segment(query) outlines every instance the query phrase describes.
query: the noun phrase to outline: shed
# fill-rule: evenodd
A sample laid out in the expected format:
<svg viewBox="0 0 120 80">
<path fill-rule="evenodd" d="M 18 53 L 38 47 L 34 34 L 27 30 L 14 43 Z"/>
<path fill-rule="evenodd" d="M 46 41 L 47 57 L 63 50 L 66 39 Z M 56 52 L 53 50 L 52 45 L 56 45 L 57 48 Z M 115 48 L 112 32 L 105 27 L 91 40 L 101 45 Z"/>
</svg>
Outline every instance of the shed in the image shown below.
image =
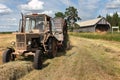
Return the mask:
<svg viewBox="0 0 120 80">
<path fill-rule="evenodd" d="M 107 32 L 111 30 L 111 26 L 109 22 L 107 21 L 106 20 L 106 19 L 102 17 L 103 18 L 99 18 L 86 21 L 76 23 L 80 26 L 79 32 Z"/>
</svg>

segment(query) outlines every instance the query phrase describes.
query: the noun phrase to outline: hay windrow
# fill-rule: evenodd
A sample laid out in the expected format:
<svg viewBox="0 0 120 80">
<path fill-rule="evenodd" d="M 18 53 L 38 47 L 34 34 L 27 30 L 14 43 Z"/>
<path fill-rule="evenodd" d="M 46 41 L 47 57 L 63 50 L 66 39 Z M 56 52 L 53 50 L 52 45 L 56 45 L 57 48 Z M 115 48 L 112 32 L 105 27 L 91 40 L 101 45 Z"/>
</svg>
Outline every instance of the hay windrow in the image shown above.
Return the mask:
<svg viewBox="0 0 120 80">
<path fill-rule="evenodd" d="M 0 80 L 15 80 L 22 77 L 23 76 L 27 74 L 32 70 L 33 70 L 32 63 L 33 62 L 19 61 L 14 61 L 16 62 L 12 62 L 4 64 L 0 66 Z"/>
</svg>

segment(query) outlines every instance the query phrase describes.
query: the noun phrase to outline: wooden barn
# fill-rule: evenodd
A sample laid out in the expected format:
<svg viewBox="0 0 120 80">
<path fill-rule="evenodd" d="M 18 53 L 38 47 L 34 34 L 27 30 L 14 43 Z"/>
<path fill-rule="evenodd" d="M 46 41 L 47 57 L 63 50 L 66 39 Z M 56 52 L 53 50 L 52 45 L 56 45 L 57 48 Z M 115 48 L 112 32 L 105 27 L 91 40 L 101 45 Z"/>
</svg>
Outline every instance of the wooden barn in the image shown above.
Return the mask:
<svg viewBox="0 0 120 80">
<path fill-rule="evenodd" d="M 86 21 L 76 23 L 80 26 L 79 32 L 107 32 L 111 30 L 111 26 L 109 22 L 107 22 L 105 18 L 99 18 L 95 19 Z"/>
</svg>

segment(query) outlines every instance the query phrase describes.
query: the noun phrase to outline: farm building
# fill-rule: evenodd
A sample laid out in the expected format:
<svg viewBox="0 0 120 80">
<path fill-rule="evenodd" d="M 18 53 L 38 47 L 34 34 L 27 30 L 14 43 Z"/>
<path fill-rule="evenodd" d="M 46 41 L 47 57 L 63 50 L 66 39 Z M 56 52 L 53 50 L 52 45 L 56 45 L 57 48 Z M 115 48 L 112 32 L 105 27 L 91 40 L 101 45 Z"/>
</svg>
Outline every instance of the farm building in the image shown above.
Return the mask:
<svg viewBox="0 0 120 80">
<path fill-rule="evenodd" d="M 107 32 L 111 30 L 111 26 L 109 22 L 107 22 L 105 18 L 99 18 L 95 19 L 86 21 L 76 23 L 80 26 L 79 32 Z"/>
</svg>

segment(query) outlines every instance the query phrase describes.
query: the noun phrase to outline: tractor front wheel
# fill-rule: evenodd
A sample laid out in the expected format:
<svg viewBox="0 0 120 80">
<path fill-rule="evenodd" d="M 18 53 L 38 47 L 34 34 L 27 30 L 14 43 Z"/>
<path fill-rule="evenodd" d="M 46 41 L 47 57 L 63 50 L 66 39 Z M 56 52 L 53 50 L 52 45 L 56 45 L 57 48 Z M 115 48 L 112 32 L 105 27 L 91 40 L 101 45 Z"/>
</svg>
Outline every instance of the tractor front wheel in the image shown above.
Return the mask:
<svg viewBox="0 0 120 80">
<path fill-rule="evenodd" d="M 12 50 L 14 49 L 7 49 L 3 54 L 2 59 L 3 63 L 6 63 L 10 61 L 14 61 L 15 59 L 15 55 L 11 53 L 15 52 Z"/>
<path fill-rule="evenodd" d="M 41 56 L 42 52 L 41 50 L 37 50 L 34 57 L 34 65 L 33 65 L 35 69 L 42 69 L 42 60 Z"/>
</svg>

